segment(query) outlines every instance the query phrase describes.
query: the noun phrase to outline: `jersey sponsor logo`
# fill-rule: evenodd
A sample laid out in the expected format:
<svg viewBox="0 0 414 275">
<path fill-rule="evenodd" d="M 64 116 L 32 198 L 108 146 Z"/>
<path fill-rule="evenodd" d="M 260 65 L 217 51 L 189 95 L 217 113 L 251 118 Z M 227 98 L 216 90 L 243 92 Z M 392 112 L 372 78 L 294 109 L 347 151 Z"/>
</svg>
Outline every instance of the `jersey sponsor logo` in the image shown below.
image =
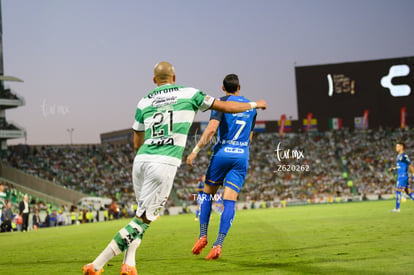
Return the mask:
<svg viewBox="0 0 414 275">
<path fill-rule="evenodd" d="M 176 104 L 177 102 L 177 96 L 169 96 L 165 97 L 161 96 L 155 97 L 152 103 L 152 106 L 155 107 L 160 107 L 162 106 Z"/>
<path fill-rule="evenodd" d="M 240 154 L 244 153 L 244 149 L 238 148 L 232 148 L 228 147 L 224 149 L 225 152 L 230 153 L 236 153 Z"/>
<path fill-rule="evenodd" d="M 220 144 L 224 144 L 222 145 L 227 144 L 237 146 L 248 146 L 248 142 L 244 142 L 233 140 L 224 140 L 220 142 L 222 143 Z"/>
<path fill-rule="evenodd" d="M 246 114 L 246 112 L 250 112 L 252 110 L 248 110 L 248 111 L 243 112 L 245 113 L 240 113 L 232 114 L 233 117 L 241 117 L 250 118 L 250 115 L 248 114 Z"/>
<path fill-rule="evenodd" d="M 154 139 L 151 141 L 151 145 L 159 146 L 168 145 L 174 145 L 174 139 L 171 137 L 166 137 L 168 138 L 162 137 L 160 138 Z"/>
<path fill-rule="evenodd" d="M 158 95 L 170 93 L 174 92 L 179 91 L 179 88 L 177 87 L 170 87 L 172 88 L 168 88 L 156 91 L 153 92 L 148 95 L 148 99 L 149 97 L 150 99 Z"/>
</svg>

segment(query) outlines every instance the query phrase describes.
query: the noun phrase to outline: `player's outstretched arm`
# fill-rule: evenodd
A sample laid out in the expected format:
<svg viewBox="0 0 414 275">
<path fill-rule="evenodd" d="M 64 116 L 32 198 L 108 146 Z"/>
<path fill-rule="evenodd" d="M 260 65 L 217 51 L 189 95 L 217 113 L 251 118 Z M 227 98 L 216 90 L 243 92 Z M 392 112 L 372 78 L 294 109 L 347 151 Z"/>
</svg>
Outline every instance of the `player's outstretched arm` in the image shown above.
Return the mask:
<svg viewBox="0 0 414 275">
<path fill-rule="evenodd" d="M 215 134 L 220 123 L 220 121 L 215 119 L 211 119 L 209 122 L 208 126 L 206 128 L 197 144 L 189 155 L 186 160 L 186 163 L 191 167 L 193 166 L 193 162 L 197 155 L 200 150 L 211 141 L 212 138 Z"/>
<path fill-rule="evenodd" d="M 267 107 L 266 101 L 262 100 L 256 101 L 258 102 L 252 102 L 244 103 L 246 102 L 225 101 L 215 100 L 211 108 L 211 109 L 226 113 L 236 113 L 243 112 L 249 110 L 253 108 L 262 109 L 266 109 Z"/>
<path fill-rule="evenodd" d="M 394 172 L 393 171 L 397 170 L 397 167 L 391 167 L 387 170 L 390 172 Z"/>
</svg>

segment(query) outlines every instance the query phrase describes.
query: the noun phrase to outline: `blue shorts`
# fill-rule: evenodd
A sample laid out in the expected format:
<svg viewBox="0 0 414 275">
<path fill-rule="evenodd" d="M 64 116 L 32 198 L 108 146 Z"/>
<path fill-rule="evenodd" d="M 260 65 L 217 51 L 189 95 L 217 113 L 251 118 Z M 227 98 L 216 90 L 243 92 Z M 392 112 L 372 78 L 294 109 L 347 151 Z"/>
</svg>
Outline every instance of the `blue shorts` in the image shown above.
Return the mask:
<svg viewBox="0 0 414 275">
<path fill-rule="evenodd" d="M 397 189 L 403 189 L 411 187 L 409 185 L 409 179 L 407 178 L 398 178 L 397 181 Z"/>
<path fill-rule="evenodd" d="M 244 183 L 247 172 L 248 166 L 248 159 L 244 158 L 233 158 L 213 156 L 210 161 L 207 171 L 206 176 L 206 184 L 214 186 L 219 186 L 223 185 L 230 188 L 238 193 L 239 193 Z"/>
</svg>

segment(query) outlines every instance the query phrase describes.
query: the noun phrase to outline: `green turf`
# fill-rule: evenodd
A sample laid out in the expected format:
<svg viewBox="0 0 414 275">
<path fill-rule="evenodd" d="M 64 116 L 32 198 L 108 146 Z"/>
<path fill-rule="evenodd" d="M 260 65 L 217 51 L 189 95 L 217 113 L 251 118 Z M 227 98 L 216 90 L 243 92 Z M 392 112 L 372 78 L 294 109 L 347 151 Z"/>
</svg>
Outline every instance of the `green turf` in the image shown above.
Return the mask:
<svg viewBox="0 0 414 275">
<path fill-rule="evenodd" d="M 414 204 L 411 200 L 402 204 L 402 211 L 398 213 L 389 213 L 395 204 L 391 201 L 289 207 L 284 209 L 261 209 L 237 211 L 235 220 L 229 234 L 224 243 L 223 254 L 219 260 L 213 261 L 203 260 L 209 249 L 204 250 L 201 256 L 191 256 L 191 249 L 198 233 L 198 225 L 193 215 L 167 216 L 153 223 L 145 235 L 137 254 L 137 265 L 140 274 L 293 274 L 413 274 L 414 266 Z M 36 232 L 0 234 L 0 274 L 81 274 L 81 267 L 95 258 L 120 228 L 127 224 L 130 220 L 119 220 L 110 222 L 42 229 Z M 118 274 L 123 255 L 118 255 L 105 268 L 105 274 Z M 213 243 L 218 230 L 219 216 L 215 215 L 210 227 L 210 244 Z"/>
</svg>

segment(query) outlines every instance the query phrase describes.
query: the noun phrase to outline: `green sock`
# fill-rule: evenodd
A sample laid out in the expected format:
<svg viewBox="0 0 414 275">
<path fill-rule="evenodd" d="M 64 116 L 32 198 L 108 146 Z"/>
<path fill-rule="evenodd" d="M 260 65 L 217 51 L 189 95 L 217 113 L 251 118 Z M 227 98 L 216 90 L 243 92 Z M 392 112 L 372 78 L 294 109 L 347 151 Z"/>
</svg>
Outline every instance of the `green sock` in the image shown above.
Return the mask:
<svg viewBox="0 0 414 275">
<path fill-rule="evenodd" d="M 142 240 L 143 236 L 145 232 L 150 226 L 136 217 L 130 222 L 130 223 L 116 233 L 114 237 L 108 245 L 103 251 L 95 260 L 93 263 L 96 270 L 100 270 L 105 264 L 115 256 L 120 254 L 120 253 L 128 248 L 131 243 L 138 239 Z M 134 248 L 136 249 L 139 245 L 139 243 Z"/>
</svg>

